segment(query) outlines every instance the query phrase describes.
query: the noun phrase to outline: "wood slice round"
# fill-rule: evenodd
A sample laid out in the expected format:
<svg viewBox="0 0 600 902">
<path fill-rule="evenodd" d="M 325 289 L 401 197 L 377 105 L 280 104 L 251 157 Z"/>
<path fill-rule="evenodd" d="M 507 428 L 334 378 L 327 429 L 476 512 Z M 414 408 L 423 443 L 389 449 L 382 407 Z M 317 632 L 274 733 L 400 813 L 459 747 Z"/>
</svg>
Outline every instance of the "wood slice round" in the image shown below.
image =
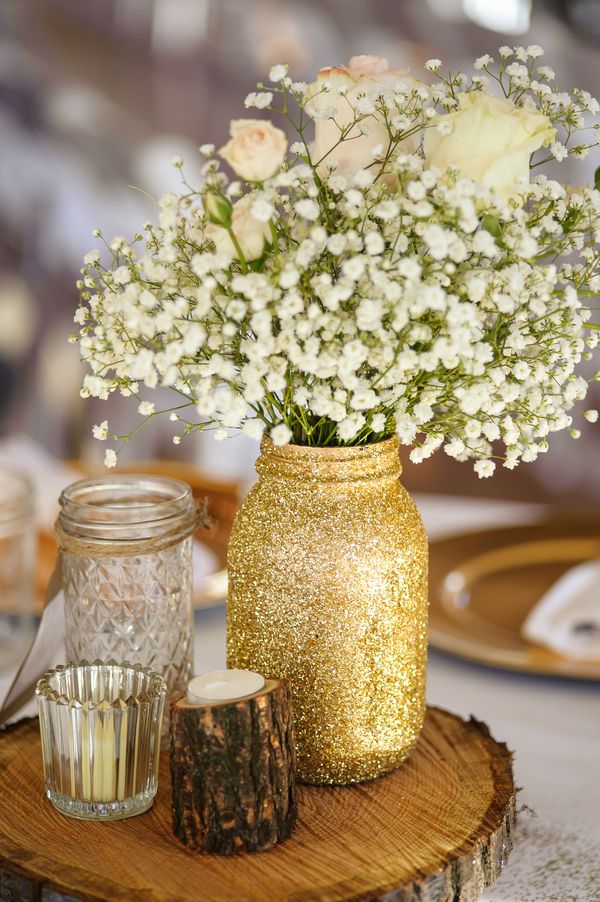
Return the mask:
<svg viewBox="0 0 600 902">
<path fill-rule="evenodd" d="M 408 761 L 395 772 L 372 782 L 346 787 L 298 787 L 298 825 L 291 838 L 267 852 L 223 858 L 192 853 L 172 836 L 168 758 L 163 756 L 158 794 L 153 808 L 144 815 L 110 823 L 81 822 L 59 814 L 45 797 L 37 720 L 24 721 L 0 735 L 0 899 L 72 900 L 123 902 L 199 902 L 284 902 L 327 902 L 392 899 L 396 902 L 473 902 L 498 876 L 510 849 L 515 818 L 515 795 L 510 751 L 492 738 L 486 726 L 472 719 L 467 722 L 448 712 L 431 707 L 419 743 Z"/>
</svg>

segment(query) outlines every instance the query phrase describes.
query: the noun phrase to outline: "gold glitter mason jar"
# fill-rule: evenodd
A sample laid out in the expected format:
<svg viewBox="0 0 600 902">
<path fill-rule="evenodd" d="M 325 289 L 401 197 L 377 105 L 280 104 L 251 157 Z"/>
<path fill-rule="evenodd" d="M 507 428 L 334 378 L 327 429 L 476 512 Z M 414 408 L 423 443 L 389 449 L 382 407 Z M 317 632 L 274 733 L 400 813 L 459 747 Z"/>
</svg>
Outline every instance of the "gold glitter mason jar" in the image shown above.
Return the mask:
<svg viewBox="0 0 600 902">
<path fill-rule="evenodd" d="M 394 438 L 364 447 L 326 448 L 289 445 L 278 448 L 265 437 L 257 464 L 259 479 L 240 508 L 234 524 L 229 546 L 228 667 L 255 670 L 270 678 L 288 678 L 291 684 L 296 733 L 299 777 L 307 783 L 340 784 L 372 779 L 395 768 L 409 755 L 417 740 L 424 720 L 427 625 L 427 540 L 419 512 L 400 480 L 399 442 Z"/>
</svg>

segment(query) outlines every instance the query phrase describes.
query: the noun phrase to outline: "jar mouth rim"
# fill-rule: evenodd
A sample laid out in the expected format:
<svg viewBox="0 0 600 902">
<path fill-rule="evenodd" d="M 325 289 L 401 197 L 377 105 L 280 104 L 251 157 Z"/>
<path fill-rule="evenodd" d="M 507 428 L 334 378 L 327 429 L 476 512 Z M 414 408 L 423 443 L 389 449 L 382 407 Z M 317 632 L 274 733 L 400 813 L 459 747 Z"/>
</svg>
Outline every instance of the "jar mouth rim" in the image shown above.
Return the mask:
<svg viewBox="0 0 600 902">
<path fill-rule="evenodd" d="M 188 484 L 175 478 L 141 474 L 124 474 L 108 477 L 98 477 L 79 480 L 66 487 L 60 495 L 60 506 L 73 505 L 84 510 L 130 510 L 147 511 L 149 507 L 157 511 L 162 505 L 171 507 L 174 503 L 187 501 L 191 496 L 191 490 Z M 94 497 L 94 493 L 100 492 L 123 491 L 128 488 L 134 489 L 138 495 L 141 491 L 156 492 L 156 498 L 136 501 L 134 498 L 126 500 L 101 502 L 88 500 L 85 496 Z"/>
<path fill-rule="evenodd" d="M 275 445 L 270 437 L 264 433 L 261 443 L 263 451 L 267 449 L 269 453 L 280 454 L 287 456 L 311 456 L 336 457 L 348 460 L 361 456 L 376 456 L 388 453 L 399 445 L 398 437 L 394 435 L 378 441 L 359 445 L 340 445 L 320 446 L 293 444 Z"/>
<path fill-rule="evenodd" d="M 110 476 L 79 480 L 65 488 L 61 494 L 58 523 L 66 534 L 85 537 L 97 541 L 129 541 L 158 535 L 167 528 L 174 528 L 192 518 L 197 507 L 189 484 L 175 478 L 142 474 L 120 474 Z"/>
</svg>

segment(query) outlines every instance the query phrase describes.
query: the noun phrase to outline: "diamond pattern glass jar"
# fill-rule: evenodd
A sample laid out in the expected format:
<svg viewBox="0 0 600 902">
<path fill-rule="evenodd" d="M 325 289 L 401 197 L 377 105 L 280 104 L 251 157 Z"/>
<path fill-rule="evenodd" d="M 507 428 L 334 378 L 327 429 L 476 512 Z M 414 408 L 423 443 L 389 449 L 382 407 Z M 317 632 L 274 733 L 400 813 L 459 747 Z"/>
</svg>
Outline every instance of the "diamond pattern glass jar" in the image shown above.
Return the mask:
<svg viewBox="0 0 600 902">
<path fill-rule="evenodd" d="M 88 819 L 119 819 L 142 813 L 152 805 L 156 793 L 160 745 L 160 734 L 166 690 L 165 680 L 147 667 L 98 662 L 66 665 L 47 672 L 36 687 L 47 795 L 57 809 L 73 817 Z"/>
<path fill-rule="evenodd" d="M 123 475 L 77 482 L 63 491 L 57 529 L 61 548 L 65 605 L 67 660 L 113 660 L 143 664 L 164 676 L 170 695 L 183 694 L 193 668 L 192 613 L 192 535 L 199 520 L 190 487 L 177 480 L 159 477 Z"/>
</svg>

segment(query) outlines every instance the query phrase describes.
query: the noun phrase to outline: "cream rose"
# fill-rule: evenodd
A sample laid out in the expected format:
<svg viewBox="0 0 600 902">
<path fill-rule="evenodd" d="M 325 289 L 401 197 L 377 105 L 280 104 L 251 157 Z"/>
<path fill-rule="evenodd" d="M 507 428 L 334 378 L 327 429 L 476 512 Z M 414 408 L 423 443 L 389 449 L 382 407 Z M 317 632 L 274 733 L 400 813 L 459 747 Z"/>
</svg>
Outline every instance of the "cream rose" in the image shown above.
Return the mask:
<svg viewBox="0 0 600 902">
<path fill-rule="evenodd" d="M 375 56 L 356 56 L 351 58 L 346 67 L 333 67 L 320 70 L 315 81 L 307 89 L 306 111 L 315 121 L 315 139 L 312 151 L 312 158 L 315 163 L 322 161 L 320 169 L 326 172 L 326 163 L 336 161 L 340 173 L 350 174 L 373 163 L 373 148 L 380 144 L 386 149 L 389 144 L 389 135 L 385 124 L 377 113 L 367 116 L 349 132 L 345 140 L 336 147 L 340 137 L 340 130 L 350 124 L 355 117 L 355 109 L 360 94 L 373 101 L 382 90 L 393 91 L 398 83 L 409 88 L 424 87 L 422 83 L 410 77 L 407 70 L 401 70 L 390 67 L 388 60 Z M 412 153 L 418 142 L 414 136 L 402 143 L 401 149 Z M 334 119 L 322 118 L 331 107 L 336 110 Z M 338 94 L 338 88 L 346 89 L 345 97 Z M 323 90 L 326 83 L 331 85 L 332 90 Z M 368 130 L 368 134 L 362 134 L 361 129 Z"/>
<path fill-rule="evenodd" d="M 552 142 L 556 133 L 549 119 L 538 112 L 517 107 L 511 100 L 492 96 L 480 91 L 459 95 L 459 110 L 435 118 L 434 124 L 447 123 L 452 129 L 446 136 L 434 127 L 426 129 L 424 137 L 424 153 L 428 165 L 444 170 L 451 166 L 457 168 L 462 177 L 471 179 L 493 189 L 501 196 L 508 197 L 518 182 L 529 182 L 530 156 L 537 149 Z"/>
<path fill-rule="evenodd" d="M 231 121 L 230 126 L 231 140 L 218 151 L 239 177 L 249 181 L 262 181 L 272 176 L 283 162 L 287 149 L 287 140 L 284 132 L 267 120 L 240 119 Z"/>
<path fill-rule="evenodd" d="M 251 216 L 251 208 L 256 196 L 249 193 L 233 204 L 231 215 L 231 228 L 239 245 L 246 261 L 252 261 L 262 256 L 269 239 L 270 232 L 268 223 L 258 221 Z M 238 256 L 238 251 L 231 239 L 229 232 L 225 227 L 209 222 L 204 229 L 204 236 L 213 241 L 216 247 L 216 252 L 225 256 L 230 259 Z"/>
</svg>

